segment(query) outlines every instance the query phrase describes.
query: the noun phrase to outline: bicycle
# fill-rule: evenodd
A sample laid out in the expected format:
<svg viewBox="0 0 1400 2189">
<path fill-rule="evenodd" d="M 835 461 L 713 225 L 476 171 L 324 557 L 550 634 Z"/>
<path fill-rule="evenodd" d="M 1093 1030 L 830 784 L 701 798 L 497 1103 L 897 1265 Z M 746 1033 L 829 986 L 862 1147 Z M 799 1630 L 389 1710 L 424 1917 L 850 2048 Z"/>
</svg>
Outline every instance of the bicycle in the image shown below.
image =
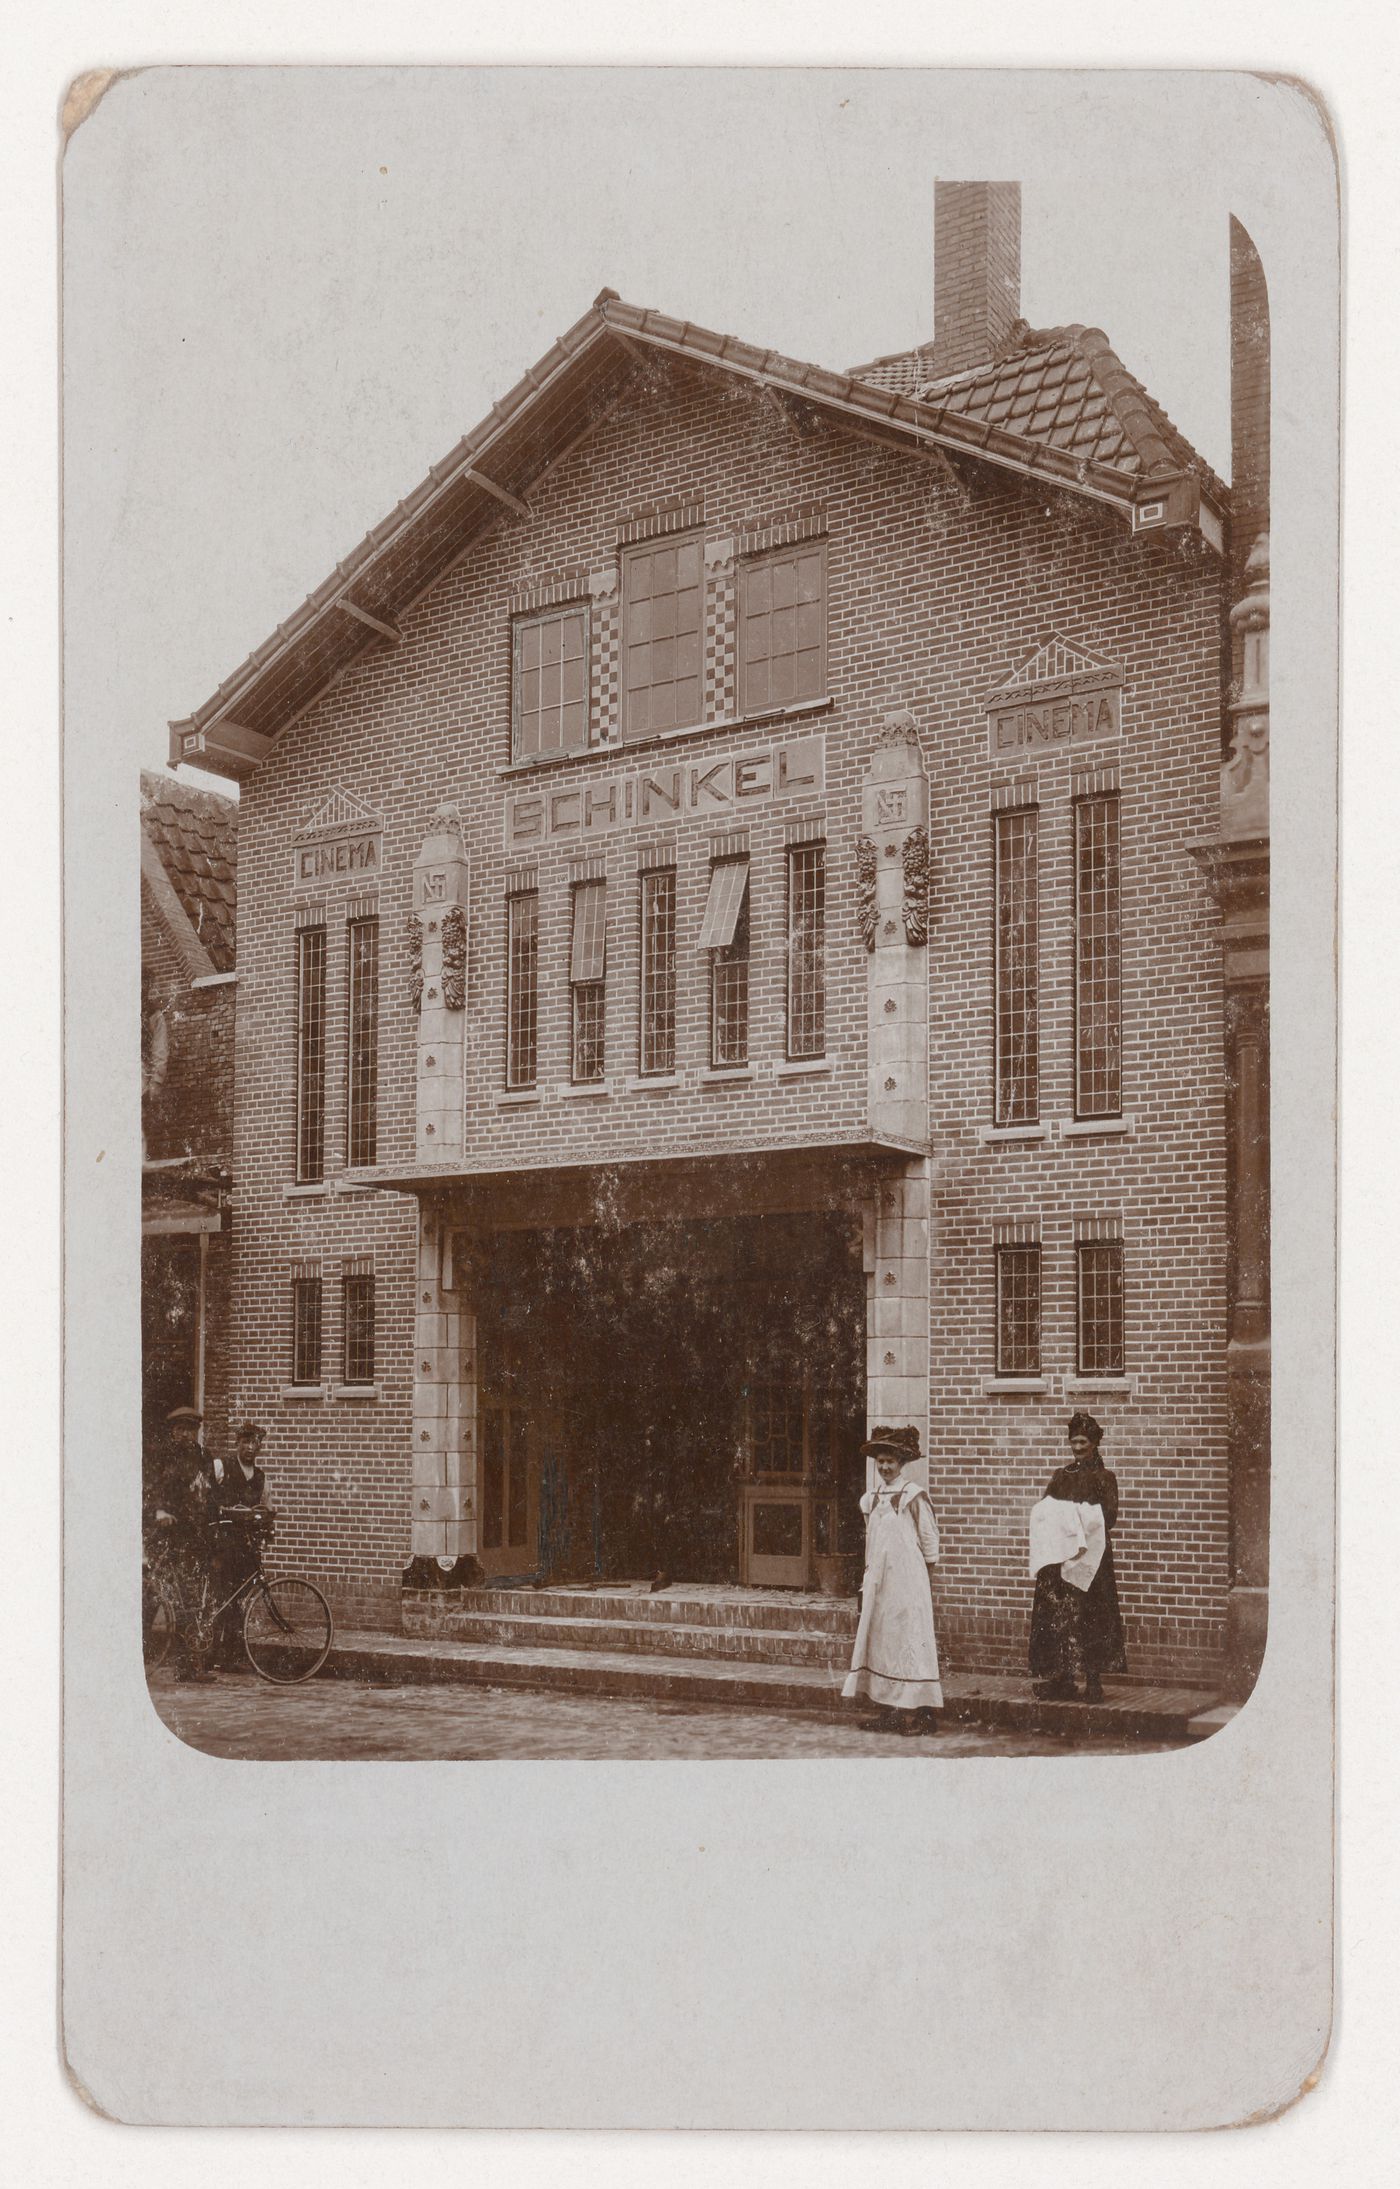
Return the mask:
<svg viewBox="0 0 1400 2189">
<path fill-rule="evenodd" d="M 262 1545 L 269 1539 L 275 1514 L 267 1508 L 233 1509 L 217 1520 L 215 1527 L 241 1533 L 256 1562 L 221 1602 L 207 1575 L 195 1602 L 174 1564 L 148 1558 L 143 1576 L 143 1647 L 148 1670 L 161 1665 L 181 1631 L 195 1635 L 197 1655 L 202 1656 L 221 1622 L 241 1604 L 243 1649 L 256 1674 L 274 1684 L 298 1684 L 316 1675 L 329 1655 L 335 1630 L 330 1606 L 321 1591 L 302 1576 L 267 1577 L 262 1562 Z"/>
</svg>

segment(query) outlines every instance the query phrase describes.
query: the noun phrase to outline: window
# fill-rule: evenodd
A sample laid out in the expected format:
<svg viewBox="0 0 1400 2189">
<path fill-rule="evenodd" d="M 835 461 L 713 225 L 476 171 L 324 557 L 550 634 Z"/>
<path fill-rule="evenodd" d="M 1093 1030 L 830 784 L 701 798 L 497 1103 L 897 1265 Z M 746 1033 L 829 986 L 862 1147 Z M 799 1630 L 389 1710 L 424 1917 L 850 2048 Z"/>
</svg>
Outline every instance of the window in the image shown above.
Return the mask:
<svg viewBox="0 0 1400 2189">
<path fill-rule="evenodd" d="M 507 1087 L 514 1090 L 533 1087 L 537 1077 L 538 1027 L 538 892 L 530 891 L 511 896 L 507 902 L 508 924 L 507 949 Z"/>
<path fill-rule="evenodd" d="M 787 1052 L 789 1059 L 818 1058 L 825 1054 L 825 985 L 824 952 L 825 897 L 825 845 L 818 843 L 800 845 L 789 850 Z"/>
<path fill-rule="evenodd" d="M 346 1274 L 343 1279 L 343 1380 L 346 1385 L 370 1385 L 375 1381 L 375 1313 L 374 1278 L 372 1274 Z"/>
<path fill-rule="evenodd" d="M 669 867 L 641 875 L 641 911 L 640 1074 L 672 1074 L 676 1063 L 676 875 Z"/>
<path fill-rule="evenodd" d="M 1039 1244 L 998 1245 L 996 1253 L 997 1332 L 996 1341 L 996 1372 L 998 1376 L 1023 1377 L 1040 1375 L 1041 1268 Z"/>
<path fill-rule="evenodd" d="M 746 858 L 717 861 L 711 866 L 710 891 L 698 946 L 711 951 L 711 1066 L 718 1069 L 740 1067 L 748 1063 L 749 945 L 749 864 Z"/>
<path fill-rule="evenodd" d="M 1122 1241 L 1079 1243 L 1076 1248 L 1078 1311 L 1078 1373 L 1085 1376 L 1118 1375 L 1125 1373 Z"/>
<path fill-rule="evenodd" d="M 587 747 L 588 737 L 589 617 L 586 607 L 577 607 L 544 616 L 517 620 L 514 626 L 513 691 L 513 757 L 519 761 Z"/>
<path fill-rule="evenodd" d="M 699 722 L 701 718 L 701 545 L 696 539 L 630 551 L 624 562 L 624 657 L 623 735 L 634 740 Z"/>
<path fill-rule="evenodd" d="M 825 545 L 816 541 L 741 566 L 739 670 L 741 711 L 750 714 L 823 698 L 826 691 L 825 597 Z"/>
<path fill-rule="evenodd" d="M 596 880 L 575 884 L 572 895 L 571 1000 L 571 1077 L 575 1084 L 602 1081 L 605 1070 L 606 883 Z"/>
<path fill-rule="evenodd" d="M 377 916 L 351 920 L 347 926 L 347 955 L 348 959 L 347 1162 L 351 1165 L 374 1164 L 377 1152 L 377 1080 L 379 925 Z"/>
<path fill-rule="evenodd" d="M 1038 943 L 1038 815 L 1034 809 L 1001 812 L 995 816 L 995 1124 L 1002 1126 L 1037 1123 L 1039 1111 Z"/>
<path fill-rule="evenodd" d="M 1116 793 L 1079 799 L 1075 804 L 1075 1109 L 1077 1118 L 1112 1117 L 1121 1114 L 1121 952 L 1119 802 Z"/>
<path fill-rule="evenodd" d="M 322 1378 L 322 1279 L 318 1276 L 294 1278 L 292 1285 L 292 1365 L 291 1380 L 294 1385 L 318 1385 Z"/>
<path fill-rule="evenodd" d="M 297 936 L 296 969 L 297 994 L 296 1013 L 297 1075 L 296 1118 L 296 1175 L 299 1183 L 317 1183 L 324 1178 L 325 1134 L 326 999 L 327 956 L 325 927 L 318 924 L 301 929 Z"/>
</svg>

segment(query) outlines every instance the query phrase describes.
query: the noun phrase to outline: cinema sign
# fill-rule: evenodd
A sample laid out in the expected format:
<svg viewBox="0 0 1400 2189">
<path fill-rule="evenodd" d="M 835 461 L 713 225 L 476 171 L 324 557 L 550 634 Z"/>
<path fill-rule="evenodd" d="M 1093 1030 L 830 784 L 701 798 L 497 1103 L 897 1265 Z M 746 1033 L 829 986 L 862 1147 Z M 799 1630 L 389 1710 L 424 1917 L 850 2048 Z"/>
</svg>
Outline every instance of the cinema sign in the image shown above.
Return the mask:
<svg viewBox="0 0 1400 2189">
<path fill-rule="evenodd" d="M 377 886 L 382 864 L 383 819 L 360 800 L 336 788 L 308 818 L 292 840 L 292 894 L 316 893 L 342 884 L 350 894 Z"/>
<path fill-rule="evenodd" d="M 1019 760 L 1049 748 L 1079 745 L 1121 735 L 1122 670 L 1052 635 L 987 699 L 989 758 L 994 761 Z"/>
<path fill-rule="evenodd" d="M 505 800 L 505 844 L 508 851 L 526 850 L 547 842 L 592 839 L 671 822 L 738 820 L 753 807 L 786 797 L 821 797 L 825 788 L 825 738 L 819 735 L 713 760 L 703 757 L 514 793 Z"/>
</svg>

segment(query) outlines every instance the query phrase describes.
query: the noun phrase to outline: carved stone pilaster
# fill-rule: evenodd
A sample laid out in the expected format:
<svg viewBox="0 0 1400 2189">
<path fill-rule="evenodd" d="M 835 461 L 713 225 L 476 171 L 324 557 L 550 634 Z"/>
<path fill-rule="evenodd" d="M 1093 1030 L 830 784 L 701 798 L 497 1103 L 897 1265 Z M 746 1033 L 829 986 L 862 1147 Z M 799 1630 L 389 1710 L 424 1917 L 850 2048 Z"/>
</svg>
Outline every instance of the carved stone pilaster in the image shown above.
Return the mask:
<svg viewBox="0 0 1400 2189">
<path fill-rule="evenodd" d="M 443 1162 L 462 1155 L 464 1144 L 465 1051 L 465 1000 L 469 872 L 455 809 L 441 808 L 436 818 L 440 825 L 425 840 L 414 870 L 413 916 L 418 924 L 419 959 L 413 970 L 413 985 L 418 1004 L 416 1103 L 416 1155 L 419 1162 Z"/>
<path fill-rule="evenodd" d="M 928 977 L 926 949 L 928 788 L 913 716 L 905 711 L 887 718 L 869 762 L 862 793 L 862 848 L 858 849 L 859 918 L 868 949 L 868 1112 L 871 1131 L 917 1147 L 927 1144 L 929 1056 Z"/>
</svg>

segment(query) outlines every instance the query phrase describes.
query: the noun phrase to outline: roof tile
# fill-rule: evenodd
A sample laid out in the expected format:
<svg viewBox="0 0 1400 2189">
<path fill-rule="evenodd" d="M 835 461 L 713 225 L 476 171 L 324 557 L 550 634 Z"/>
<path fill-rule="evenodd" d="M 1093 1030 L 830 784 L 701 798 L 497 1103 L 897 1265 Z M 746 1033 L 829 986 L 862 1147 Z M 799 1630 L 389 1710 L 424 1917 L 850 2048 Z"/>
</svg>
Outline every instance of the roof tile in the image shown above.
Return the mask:
<svg viewBox="0 0 1400 2189">
<path fill-rule="evenodd" d="M 167 875 L 179 901 L 217 971 L 232 971 L 235 963 L 236 917 L 236 864 L 238 808 L 234 801 L 155 771 L 141 771 L 141 824 Z"/>
</svg>

